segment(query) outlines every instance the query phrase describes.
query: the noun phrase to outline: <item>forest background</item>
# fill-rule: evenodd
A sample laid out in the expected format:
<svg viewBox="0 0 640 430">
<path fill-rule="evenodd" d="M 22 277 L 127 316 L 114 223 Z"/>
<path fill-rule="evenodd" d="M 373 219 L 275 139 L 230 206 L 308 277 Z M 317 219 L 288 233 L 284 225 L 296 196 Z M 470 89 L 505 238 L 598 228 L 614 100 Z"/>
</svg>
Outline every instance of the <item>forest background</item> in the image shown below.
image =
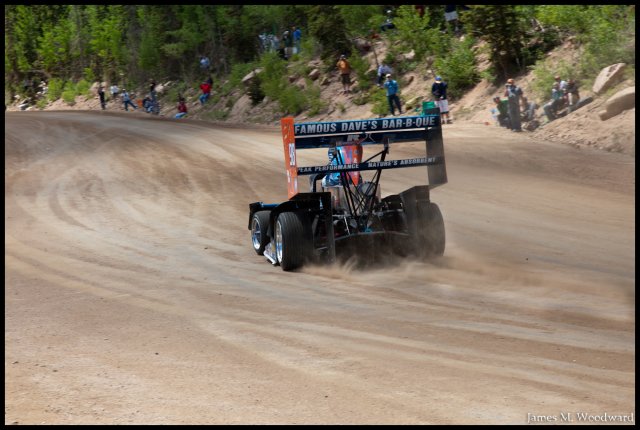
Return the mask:
<svg viewBox="0 0 640 430">
<path fill-rule="evenodd" d="M 305 89 L 290 85 L 287 79 L 290 67 L 297 67 L 306 73 L 310 59 L 320 59 L 325 72 L 334 69 L 337 57 L 343 53 L 350 57 L 357 82 L 355 103 L 372 103 L 383 113 L 387 103 L 381 91 L 375 91 L 375 70 L 359 56 L 358 41 L 384 36 L 390 43 L 384 58 L 375 58 L 388 64 L 400 75 L 426 63 L 448 80 L 451 100 L 460 97 L 483 78 L 495 83 L 531 70 L 536 74 L 533 89 L 544 99 L 556 73 L 574 77 L 587 86 L 603 67 L 622 62 L 629 65 L 625 73 L 635 78 L 635 5 L 475 5 L 460 13 L 464 37 L 454 33 L 446 24 L 442 5 L 112 5 L 5 5 L 5 104 L 29 95 L 23 81 L 47 81 L 47 96 L 36 101 L 40 108 L 60 97 L 72 104 L 77 95 L 91 95 L 91 86 L 96 81 L 114 83 L 127 88 L 145 87 L 150 82 L 178 81 L 169 94 L 170 102 L 190 88 L 196 88 L 204 78 L 198 63 L 201 54 L 210 57 L 214 89 L 220 97 L 231 93 L 248 73 L 259 68 L 264 71 L 250 89 L 253 102 L 258 103 L 265 97 L 279 101 L 280 111 L 296 114 L 304 110 L 321 110 L 318 84 L 310 82 Z M 302 29 L 302 50 L 287 61 L 273 52 L 262 50 L 258 36 L 262 33 L 281 34 L 294 26 Z M 582 48 L 578 64 L 559 62 L 549 64 L 542 61 L 544 54 L 570 38 Z M 392 18 L 396 29 L 382 33 L 379 28 L 387 17 Z M 479 57 L 487 58 L 491 66 L 478 72 Z M 400 54 L 412 51 L 410 60 Z"/>
</svg>

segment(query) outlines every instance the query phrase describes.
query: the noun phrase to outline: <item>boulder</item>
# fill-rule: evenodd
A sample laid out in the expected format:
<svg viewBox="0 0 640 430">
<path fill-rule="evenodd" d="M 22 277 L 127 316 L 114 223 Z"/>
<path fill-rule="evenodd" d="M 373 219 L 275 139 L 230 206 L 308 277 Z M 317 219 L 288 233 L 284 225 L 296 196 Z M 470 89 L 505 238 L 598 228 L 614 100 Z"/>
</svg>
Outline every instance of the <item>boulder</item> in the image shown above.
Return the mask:
<svg viewBox="0 0 640 430">
<path fill-rule="evenodd" d="M 604 106 L 605 110 L 598 113 L 599 116 L 603 121 L 619 114 L 625 110 L 631 109 L 635 107 L 635 85 L 634 87 L 630 87 L 620 91 L 615 94 L 606 101 Z"/>
<path fill-rule="evenodd" d="M 311 80 L 315 81 L 316 80 L 320 77 L 320 71 L 318 68 L 314 68 L 309 74 L 308 76 Z"/>
<path fill-rule="evenodd" d="M 593 85 L 592 90 L 595 94 L 600 94 L 613 86 L 617 83 L 622 79 L 624 70 L 626 67 L 626 63 L 618 63 L 607 67 L 602 70 L 597 77 Z"/>
<path fill-rule="evenodd" d="M 409 61 L 409 62 L 414 60 L 416 55 L 414 50 L 412 50 L 408 53 L 406 53 L 402 55 L 402 57 L 404 61 Z"/>
<path fill-rule="evenodd" d="M 354 41 L 354 45 L 359 52 L 369 52 L 371 48 L 371 44 L 368 40 L 361 38 L 356 38 Z"/>
<path fill-rule="evenodd" d="M 245 88 L 249 88 L 252 82 L 263 70 L 262 68 L 259 68 L 255 70 L 246 75 L 242 80 L 242 84 L 243 84 Z"/>
</svg>

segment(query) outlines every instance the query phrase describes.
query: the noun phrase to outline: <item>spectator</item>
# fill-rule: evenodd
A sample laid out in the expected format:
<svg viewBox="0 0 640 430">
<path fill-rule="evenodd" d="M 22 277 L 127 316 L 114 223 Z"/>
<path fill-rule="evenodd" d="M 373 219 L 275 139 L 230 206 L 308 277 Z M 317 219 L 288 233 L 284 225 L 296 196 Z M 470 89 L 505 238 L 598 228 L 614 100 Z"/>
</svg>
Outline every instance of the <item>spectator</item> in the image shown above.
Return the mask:
<svg viewBox="0 0 640 430">
<path fill-rule="evenodd" d="M 285 30 L 282 36 L 282 42 L 284 46 L 284 56 L 287 61 L 292 56 L 293 46 L 293 38 L 290 32 Z"/>
<path fill-rule="evenodd" d="M 447 32 L 452 26 L 456 35 L 459 33 L 458 20 L 458 14 L 456 10 L 456 5 L 444 5 L 445 10 L 444 14 L 445 16 L 445 20 L 447 23 Z"/>
<path fill-rule="evenodd" d="M 567 82 L 561 79 L 561 76 L 557 75 L 554 78 L 555 82 L 559 84 L 559 89 L 561 93 L 564 93 L 564 91 L 567 85 Z"/>
<path fill-rule="evenodd" d="M 295 26 L 293 28 L 293 40 L 294 44 L 293 53 L 295 54 L 299 54 L 301 49 L 301 30 Z"/>
<path fill-rule="evenodd" d="M 350 78 L 351 70 L 351 66 L 345 55 L 341 55 L 337 64 L 341 80 L 343 87 L 343 94 L 347 94 L 350 93 L 350 87 L 351 83 Z"/>
<path fill-rule="evenodd" d="M 509 111 L 509 115 L 511 126 L 511 130 L 517 132 L 522 132 L 520 114 L 520 99 L 523 94 L 522 89 L 516 85 L 514 80 L 511 78 L 507 80 L 505 95 L 508 100 Z"/>
<path fill-rule="evenodd" d="M 568 104 L 568 112 L 572 112 L 576 107 L 578 103 L 580 98 L 578 90 L 578 86 L 574 79 L 569 79 L 564 89 L 564 93 L 566 100 Z"/>
<path fill-rule="evenodd" d="M 150 86 L 149 94 L 149 98 L 151 103 L 151 112 L 155 114 L 159 114 L 159 109 L 157 97 L 156 85 L 155 81 L 152 80 Z"/>
<path fill-rule="evenodd" d="M 387 10 L 387 16 L 384 22 L 380 27 L 382 32 L 389 30 L 396 28 L 395 27 L 392 20 L 392 12 L 391 10 Z"/>
<path fill-rule="evenodd" d="M 451 124 L 452 122 L 449 116 L 449 110 L 447 98 L 447 91 L 448 85 L 440 76 L 436 76 L 435 81 L 432 85 L 432 89 L 431 91 L 434 98 L 435 104 L 439 107 L 441 115 L 441 124 Z"/>
<path fill-rule="evenodd" d="M 549 122 L 551 122 L 557 118 L 557 112 L 563 103 L 563 96 L 560 90 L 559 83 L 555 82 L 552 86 L 551 100 L 542 107 Z"/>
<path fill-rule="evenodd" d="M 98 89 L 98 93 L 101 106 L 101 109 L 104 110 L 106 109 L 106 105 L 104 88 L 103 88 L 101 84 Z"/>
<path fill-rule="evenodd" d="M 127 92 L 125 88 L 123 88 L 122 91 L 121 96 L 122 94 L 122 100 L 124 105 L 124 109 L 128 112 L 128 105 L 130 105 L 135 109 L 133 110 L 137 110 L 137 106 L 133 103 L 128 92 Z"/>
<path fill-rule="evenodd" d="M 390 74 L 386 74 L 386 80 L 384 84 L 391 114 L 395 116 L 394 103 L 398 109 L 400 115 L 402 112 L 400 101 L 398 94 L 398 85 L 397 81 L 393 80 Z"/>
<path fill-rule="evenodd" d="M 505 127 L 509 129 L 511 128 L 510 124 L 508 108 L 508 100 L 504 99 L 499 99 L 501 98 L 496 96 L 493 100 L 496 104 L 496 109 L 498 113 L 497 117 L 498 125 Z"/>
<path fill-rule="evenodd" d="M 521 100 L 522 102 L 522 113 L 521 120 L 527 122 L 532 121 L 535 117 L 535 111 L 538 107 L 538 105 L 532 101 L 530 103 L 527 97 L 523 96 Z"/>
<path fill-rule="evenodd" d="M 208 100 L 210 96 L 211 88 L 211 84 L 210 84 L 206 81 L 200 85 L 200 88 L 202 92 L 201 96 L 199 98 L 201 105 L 204 105 Z"/>
<path fill-rule="evenodd" d="M 445 5 L 445 19 L 448 25 L 447 30 L 448 32 L 449 27 L 453 27 L 455 36 L 459 36 L 462 31 L 462 26 L 460 22 L 458 12 L 457 13 L 458 8 L 463 11 L 471 9 L 465 5 L 455 6 L 457 5 Z"/>
<path fill-rule="evenodd" d="M 387 65 L 383 62 L 379 65 L 377 72 L 378 76 L 377 85 L 382 88 L 386 75 L 392 73 L 392 69 Z"/>
<path fill-rule="evenodd" d="M 117 99 L 119 95 L 120 91 L 117 85 L 115 83 L 110 87 L 110 91 L 112 100 L 117 100 Z"/>
<path fill-rule="evenodd" d="M 152 111 L 153 107 L 152 101 L 151 100 L 149 96 L 145 96 L 145 97 L 143 100 L 143 108 L 146 113 L 150 113 Z"/>
<path fill-rule="evenodd" d="M 200 59 L 200 66 L 201 70 L 208 71 L 209 71 L 210 67 L 210 61 L 208 57 L 204 55 L 202 55 Z"/>
<path fill-rule="evenodd" d="M 181 98 L 180 96 L 179 101 L 177 108 L 178 108 L 178 112 L 175 116 L 176 120 L 182 118 L 186 115 L 188 110 L 187 107 L 185 100 L 182 96 Z"/>
</svg>

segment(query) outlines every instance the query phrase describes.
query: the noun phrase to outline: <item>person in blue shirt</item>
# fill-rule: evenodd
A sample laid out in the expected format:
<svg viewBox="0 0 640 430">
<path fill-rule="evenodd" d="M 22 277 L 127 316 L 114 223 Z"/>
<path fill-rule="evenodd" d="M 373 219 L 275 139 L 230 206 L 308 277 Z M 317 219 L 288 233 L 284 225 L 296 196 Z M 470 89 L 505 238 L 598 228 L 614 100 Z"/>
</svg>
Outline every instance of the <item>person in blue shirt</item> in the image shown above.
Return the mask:
<svg viewBox="0 0 640 430">
<path fill-rule="evenodd" d="M 396 115 L 395 114 L 394 104 L 398 109 L 400 115 L 402 112 L 400 101 L 398 94 L 398 82 L 392 79 L 391 74 L 386 74 L 386 80 L 384 86 L 386 89 L 386 93 L 388 100 L 390 110 L 392 115 Z"/>
<path fill-rule="evenodd" d="M 301 30 L 298 28 L 294 26 L 293 29 L 293 36 L 294 48 L 293 52 L 294 54 L 298 54 L 300 53 L 301 45 Z"/>
</svg>

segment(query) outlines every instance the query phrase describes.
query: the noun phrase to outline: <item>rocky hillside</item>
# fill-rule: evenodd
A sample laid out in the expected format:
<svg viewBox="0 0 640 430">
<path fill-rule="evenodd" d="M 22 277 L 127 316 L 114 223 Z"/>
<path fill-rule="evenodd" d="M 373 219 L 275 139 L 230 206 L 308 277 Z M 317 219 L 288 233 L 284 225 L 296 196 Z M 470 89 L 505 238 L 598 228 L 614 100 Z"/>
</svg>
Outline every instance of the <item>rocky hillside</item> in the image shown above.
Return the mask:
<svg viewBox="0 0 640 430">
<path fill-rule="evenodd" d="M 544 115 L 542 106 L 548 100 L 537 100 L 536 119 L 540 125 L 534 130 L 526 132 L 542 140 L 571 145 L 577 148 L 590 147 L 635 156 L 635 79 L 624 80 L 620 73 L 615 76 L 605 77 L 606 88 L 597 92 L 592 88 L 580 87 L 581 98 L 591 97 L 593 101 L 580 109 L 549 123 Z M 189 107 L 189 118 L 210 121 L 221 121 L 233 123 L 278 124 L 281 114 L 277 103 L 266 98 L 256 106 L 252 106 L 251 99 L 242 89 L 238 89 L 228 96 L 222 98 L 215 104 L 209 103 L 202 107 L 198 101 L 198 90 L 192 89 L 185 94 Z M 322 87 L 321 97 L 327 109 L 313 117 L 304 111 L 296 117 L 296 121 L 323 121 L 374 117 L 371 104 L 356 104 L 357 93 L 343 95 L 337 70 L 326 74 L 314 72 L 314 78 Z M 451 112 L 454 123 L 469 122 L 497 127 L 491 113 L 493 96 L 502 96 L 503 90 L 483 80 L 458 100 L 450 102 Z M 396 76 L 399 82 L 404 105 L 403 113 L 408 114 L 421 105 L 422 100 L 431 100 L 430 90 L 435 74 L 426 64 L 402 76 Z M 57 110 L 74 109 L 100 109 L 97 96 L 92 98 L 79 97 L 71 107 L 60 99 L 44 108 Z M 160 88 L 162 107 L 161 116 L 172 117 L 177 111 L 173 101 L 163 99 L 173 84 L 167 81 Z M 387 48 L 384 41 L 379 40 L 363 54 L 373 69 L 376 65 L 374 51 L 378 58 L 384 58 Z M 531 99 L 533 73 L 513 77 Z M 547 54 L 551 59 L 562 56 L 565 60 L 572 56 L 570 45 L 566 44 Z M 306 76 L 290 75 L 290 83 L 303 89 L 306 85 Z M 308 65 L 310 69 L 321 70 L 319 61 L 313 61 Z M 120 104 L 109 102 L 108 110 L 123 109 Z M 603 111 L 613 104 L 612 115 L 604 115 Z M 18 101 L 8 109 L 18 111 L 20 102 Z M 480 69 L 487 67 L 488 62 L 480 60 Z M 619 98 L 622 91 L 622 102 L 610 99 Z M 144 94 L 145 90 L 141 89 L 137 94 Z M 355 81 L 352 89 L 358 85 Z"/>
</svg>

